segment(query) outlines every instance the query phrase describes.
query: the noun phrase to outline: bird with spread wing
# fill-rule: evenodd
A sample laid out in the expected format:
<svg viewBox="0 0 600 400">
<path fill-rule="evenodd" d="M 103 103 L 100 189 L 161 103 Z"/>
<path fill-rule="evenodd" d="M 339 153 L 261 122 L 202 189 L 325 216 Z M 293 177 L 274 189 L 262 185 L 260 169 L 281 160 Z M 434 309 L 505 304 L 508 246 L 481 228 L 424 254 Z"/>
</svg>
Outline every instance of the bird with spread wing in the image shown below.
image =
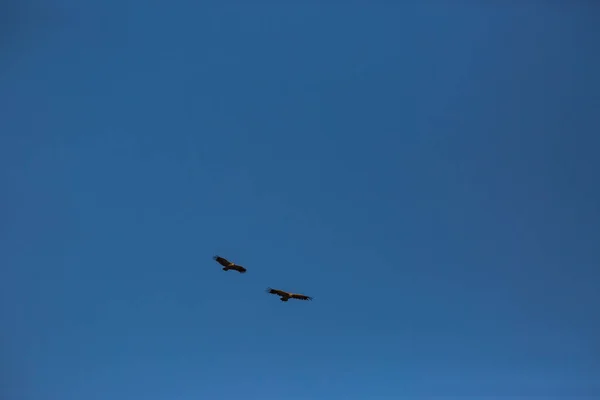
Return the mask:
<svg viewBox="0 0 600 400">
<path fill-rule="evenodd" d="M 312 297 L 300 294 L 292 293 L 280 290 L 269 288 L 266 289 L 267 293 L 274 294 L 280 296 L 280 300 L 284 302 L 286 302 L 290 299 L 307 300 L 312 300 L 313 298 Z"/>
<path fill-rule="evenodd" d="M 218 256 L 214 256 L 213 259 L 223 266 L 223 270 L 225 271 L 232 270 L 238 271 L 240 273 L 244 273 L 248 270 L 242 266 L 236 264 L 222 257 Z"/>
</svg>

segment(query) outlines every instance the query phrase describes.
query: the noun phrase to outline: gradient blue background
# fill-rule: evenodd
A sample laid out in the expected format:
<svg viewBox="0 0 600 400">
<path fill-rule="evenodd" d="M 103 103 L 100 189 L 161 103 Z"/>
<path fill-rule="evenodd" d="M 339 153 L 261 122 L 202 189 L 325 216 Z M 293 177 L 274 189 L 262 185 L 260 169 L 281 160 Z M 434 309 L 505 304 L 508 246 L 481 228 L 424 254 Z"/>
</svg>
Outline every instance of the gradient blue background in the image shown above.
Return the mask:
<svg viewBox="0 0 600 400">
<path fill-rule="evenodd" d="M 600 395 L 600 186 L 599 7 L 590 2 L 492 2 L 478 6 L 473 2 L 300 2 L 104 1 L 102 5 L 74 0 L 21 7 L 17 23 L 4 30 L 4 56 L 0 64 L 0 265 L 2 390 L 8 399 L 54 400 L 323 399 L 426 399 L 441 395 L 448 399 L 559 398 Z M 268 286 L 309 294 L 315 301 L 283 303 L 263 291 Z M 247 275 L 222 272 L 211 256 L 221 254 L 248 267 Z"/>
</svg>

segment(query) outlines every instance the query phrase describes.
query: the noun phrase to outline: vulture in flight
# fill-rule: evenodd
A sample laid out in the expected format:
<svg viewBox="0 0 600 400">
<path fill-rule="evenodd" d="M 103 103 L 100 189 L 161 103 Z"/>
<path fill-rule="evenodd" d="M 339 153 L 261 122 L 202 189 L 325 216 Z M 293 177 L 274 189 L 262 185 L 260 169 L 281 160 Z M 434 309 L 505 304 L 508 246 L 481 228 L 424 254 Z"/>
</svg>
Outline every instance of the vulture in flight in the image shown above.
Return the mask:
<svg viewBox="0 0 600 400">
<path fill-rule="evenodd" d="M 223 266 L 223 270 L 225 271 L 232 270 L 238 271 L 240 273 L 244 273 L 248 270 L 242 266 L 236 264 L 222 257 L 218 256 L 214 256 L 213 259 Z"/>
<path fill-rule="evenodd" d="M 266 289 L 267 293 L 274 294 L 280 296 L 280 300 L 286 302 L 291 298 L 292 299 L 305 300 L 312 300 L 313 298 L 305 295 L 287 292 L 280 290 L 269 288 Z"/>
</svg>

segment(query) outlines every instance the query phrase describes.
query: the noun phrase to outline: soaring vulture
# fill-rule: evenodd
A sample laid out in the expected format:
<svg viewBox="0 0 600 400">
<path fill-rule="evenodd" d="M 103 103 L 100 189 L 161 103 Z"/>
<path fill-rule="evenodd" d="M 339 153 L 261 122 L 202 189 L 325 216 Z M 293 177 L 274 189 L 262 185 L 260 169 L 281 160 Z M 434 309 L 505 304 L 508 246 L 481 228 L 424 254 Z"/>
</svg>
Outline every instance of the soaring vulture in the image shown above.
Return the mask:
<svg viewBox="0 0 600 400">
<path fill-rule="evenodd" d="M 248 270 L 242 266 L 236 264 L 222 257 L 218 256 L 214 256 L 213 259 L 223 266 L 223 270 L 225 271 L 232 270 L 238 271 L 240 273 L 244 273 Z"/>
<path fill-rule="evenodd" d="M 287 292 L 280 290 L 269 288 L 266 289 L 267 293 L 274 294 L 280 296 L 280 300 L 286 302 L 291 298 L 292 299 L 305 300 L 312 300 L 313 298 L 305 295 Z"/>
</svg>

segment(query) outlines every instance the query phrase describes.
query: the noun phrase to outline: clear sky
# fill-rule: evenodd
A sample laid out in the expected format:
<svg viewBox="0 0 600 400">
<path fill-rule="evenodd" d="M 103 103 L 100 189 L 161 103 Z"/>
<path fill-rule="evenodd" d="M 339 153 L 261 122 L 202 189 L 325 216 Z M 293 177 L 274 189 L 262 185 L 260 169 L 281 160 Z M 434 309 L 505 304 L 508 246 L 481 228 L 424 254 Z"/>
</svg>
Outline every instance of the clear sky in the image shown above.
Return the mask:
<svg viewBox="0 0 600 400">
<path fill-rule="evenodd" d="M 428 399 L 443 395 L 448 399 L 553 398 L 600 395 L 600 185 L 599 8 L 590 2 L 461 2 L 306 1 L 234 2 L 110 0 L 102 2 L 56 0 L 21 8 L 2 32 L 3 57 L 0 62 L 0 328 L 1 390 L 12 400 L 212 400 L 282 398 L 289 400 Z M 311 295 L 315 301 L 282 303 L 264 290 L 269 286 Z M 249 268 L 247 275 L 222 271 L 211 257 L 218 253 Z"/>
</svg>

